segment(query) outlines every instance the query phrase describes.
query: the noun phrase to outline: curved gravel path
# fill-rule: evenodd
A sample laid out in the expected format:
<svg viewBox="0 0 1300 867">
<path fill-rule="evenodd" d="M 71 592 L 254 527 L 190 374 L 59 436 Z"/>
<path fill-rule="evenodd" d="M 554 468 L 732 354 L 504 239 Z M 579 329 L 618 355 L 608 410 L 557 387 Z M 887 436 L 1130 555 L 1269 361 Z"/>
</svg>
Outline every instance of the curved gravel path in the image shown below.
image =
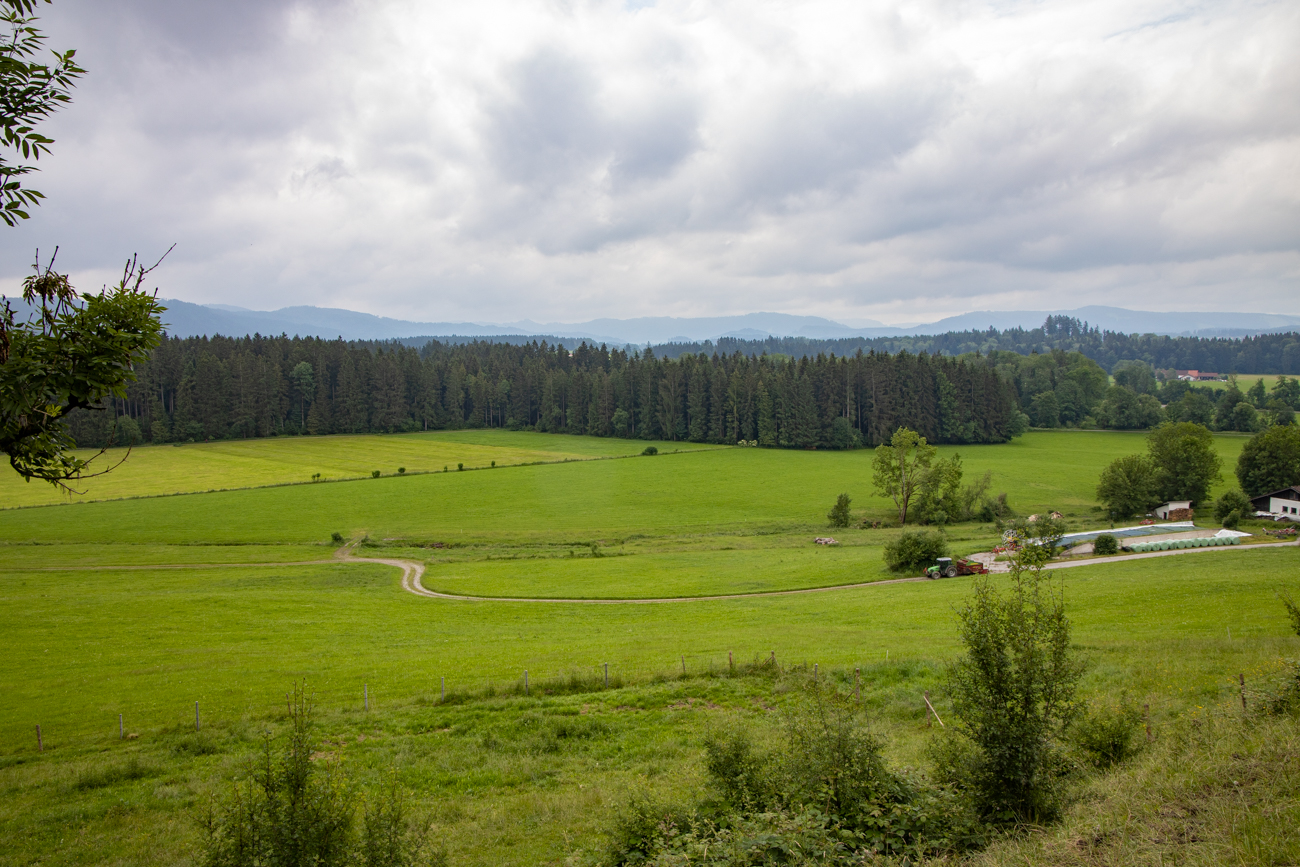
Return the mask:
<svg viewBox="0 0 1300 867">
<path fill-rule="evenodd" d="M 364 562 L 388 565 L 402 569 L 402 588 L 408 592 L 424 597 L 459 601 L 588 604 L 608 605 L 613 604 L 664 604 L 668 603 L 714 601 L 809 594 L 932 580 L 923 576 L 811 588 L 732 594 L 654 598 L 568 598 L 477 596 L 443 593 L 425 588 L 421 582 L 425 569 L 425 563 L 410 560 L 354 557 L 351 548 L 346 546 L 335 553 L 338 559 L 351 562 Z M 1228 546 L 1151 552 L 1048 564 L 1047 569 L 1071 568 L 1112 562 L 1215 551 L 1240 551 L 1245 548 L 1264 547 L 1269 549 L 1300 546 L 1300 539 L 1294 542 L 1280 543 L 1263 546 Z"/>
</svg>

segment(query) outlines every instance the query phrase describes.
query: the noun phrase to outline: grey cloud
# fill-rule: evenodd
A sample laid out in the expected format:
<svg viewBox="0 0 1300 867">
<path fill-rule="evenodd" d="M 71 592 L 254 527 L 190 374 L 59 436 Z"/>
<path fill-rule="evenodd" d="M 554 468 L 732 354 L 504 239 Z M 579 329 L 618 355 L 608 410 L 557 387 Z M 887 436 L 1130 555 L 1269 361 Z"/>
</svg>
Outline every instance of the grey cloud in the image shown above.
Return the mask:
<svg viewBox="0 0 1300 867">
<path fill-rule="evenodd" d="M 50 196 L 26 225 L 0 234 L 8 275 L 20 274 L 35 248 L 64 244 L 61 261 L 92 279 L 119 269 L 122 256 L 180 245 L 162 275 L 176 297 L 259 306 L 326 303 L 418 319 L 573 319 L 670 311 L 683 314 L 769 309 L 878 317 L 917 304 L 943 313 L 1019 302 L 1040 310 L 1061 292 L 1108 304 L 1142 292 L 1145 306 L 1207 304 L 1234 285 L 1244 303 L 1277 308 L 1294 297 L 1300 265 L 1300 182 L 1294 155 L 1300 127 L 1300 13 L 1281 0 L 1190 8 L 1155 0 L 1143 19 L 1116 6 L 1090 10 L 1012 3 L 987 16 L 979 6 L 880 7 L 873 24 L 847 3 L 825 29 L 854 28 L 852 57 L 815 34 L 819 7 L 674 3 L 501 7 L 391 0 L 369 4 L 56 0 L 45 17 L 52 47 L 76 46 L 91 73 L 49 127 L 58 144 L 32 182 Z"/>
</svg>

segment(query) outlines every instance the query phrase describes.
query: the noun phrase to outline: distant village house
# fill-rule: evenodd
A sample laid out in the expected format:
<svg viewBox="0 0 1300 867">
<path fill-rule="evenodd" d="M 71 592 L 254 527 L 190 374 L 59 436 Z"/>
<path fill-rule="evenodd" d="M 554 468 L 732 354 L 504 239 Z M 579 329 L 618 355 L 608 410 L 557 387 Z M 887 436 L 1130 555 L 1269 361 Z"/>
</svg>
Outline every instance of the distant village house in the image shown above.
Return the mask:
<svg viewBox="0 0 1300 867">
<path fill-rule="evenodd" d="M 1174 372 L 1177 379 L 1185 381 L 1222 381 L 1227 378 L 1219 373 L 1205 371 L 1193 370 L 1175 370 Z"/>
</svg>

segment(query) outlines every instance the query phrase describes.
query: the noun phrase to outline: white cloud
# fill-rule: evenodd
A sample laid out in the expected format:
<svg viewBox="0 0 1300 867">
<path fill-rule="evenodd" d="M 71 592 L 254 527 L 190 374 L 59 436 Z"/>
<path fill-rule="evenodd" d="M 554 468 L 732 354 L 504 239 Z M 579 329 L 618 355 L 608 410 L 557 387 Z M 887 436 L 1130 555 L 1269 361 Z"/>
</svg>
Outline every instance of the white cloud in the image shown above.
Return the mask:
<svg viewBox="0 0 1300 867">
<path fill-rule="evenodd" d="M 45 20 L 52 47 L 75 46 L 90 72 L 71 106 L 49 125 L 58 143 L 35 183 L 51 197 L 26 226 L 0 234 L 0 246 L 16 276 L 34 248 L 60 245 L 81 286 L 101 282 L 127 253 L 180 245 L 158 277 L 168 296 L 262 308 L 309 302 L 424 320 L 565 320 L 650 314 L 701 315 L 767 310 L 910 321 L 987 307 L 1066 308 L 1092 303 L 1159 309 L 1291 309 L 1300 271 L 1300 8 L 1293 3 L 1073 2 L 666 2 L 437 3 L 401 1 L 190 4 L 58 0 Z"/>
</svg>

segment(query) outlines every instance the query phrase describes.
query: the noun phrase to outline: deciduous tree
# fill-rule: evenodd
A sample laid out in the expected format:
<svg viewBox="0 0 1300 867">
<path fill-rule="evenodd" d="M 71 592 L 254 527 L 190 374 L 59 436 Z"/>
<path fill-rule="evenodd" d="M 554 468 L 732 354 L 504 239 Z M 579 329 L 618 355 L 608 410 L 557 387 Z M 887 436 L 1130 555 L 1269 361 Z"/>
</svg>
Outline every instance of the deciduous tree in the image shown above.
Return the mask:
<svg viewBox="0 0 1300 867">
<path fill-rule="evenodd" d="M 1245 446 L 1237 462 L 1236 474 L 1242 489 L 1247 496 L 1259 496 L 1294 485 L 1300 484 L 1300 427 L 1293 425 L 1276 425 L 1252 437 Z"/>
<path fill-rule="evenodd" d="M 1221 460 L 1214 449 L 1212 433 L 1202 425 L 1186 422 L 1161 424 L 1148 435 L 1148 449 L 1156 474 L 1156 494 L 1162 500 L 1188 500 L 1195 504 L 1207 501 L 1212 484 L 1221 478 Z"/>
<path fill-rule="evenodd" d="M 889 443 L 877 446 L 873 459 L 873 482 L 877 492 L 892 499 L 898 510 L 900 525 L 905 525 L 909 506 L 932 464 L 936 454 L 936 448 L 928 444 L 925 438 L 914 431 L 900 427 L 894 433 Z"/>
</svg>

